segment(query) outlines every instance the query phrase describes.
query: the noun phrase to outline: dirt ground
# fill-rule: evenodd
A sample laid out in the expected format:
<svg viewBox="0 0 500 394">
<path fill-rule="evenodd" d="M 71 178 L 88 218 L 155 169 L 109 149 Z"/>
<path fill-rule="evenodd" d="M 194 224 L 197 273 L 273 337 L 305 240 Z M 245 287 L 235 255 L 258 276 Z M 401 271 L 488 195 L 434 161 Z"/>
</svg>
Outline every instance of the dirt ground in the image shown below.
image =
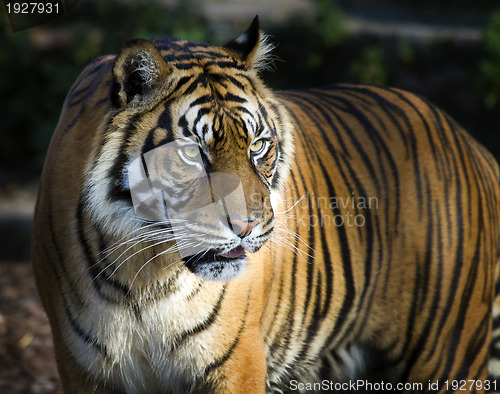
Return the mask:
<svg viewBox="0 0 500 394">
<path fill-rule="evenodd" d="M 49 324 L 36 291 L 32 269 L 29 260 L 20 262 L 0 262 L 0 393 L 7 394 L 30 393 L 61 393 L 53 352 L 53 348 Z"/>
</svg>

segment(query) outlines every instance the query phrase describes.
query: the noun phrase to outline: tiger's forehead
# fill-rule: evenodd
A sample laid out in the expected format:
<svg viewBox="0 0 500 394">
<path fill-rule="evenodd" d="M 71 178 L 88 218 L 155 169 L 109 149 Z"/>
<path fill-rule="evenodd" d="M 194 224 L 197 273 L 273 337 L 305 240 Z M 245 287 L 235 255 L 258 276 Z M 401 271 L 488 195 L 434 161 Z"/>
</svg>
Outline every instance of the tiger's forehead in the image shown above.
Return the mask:
<svg viewBox="0 0 500 394">
<path fill-rule="evenodd" d="M 200 66 L 205 67 L 210 66 L 214 67 L 243 69 L 243 63 L 234 58 L 223 48 L 200 43 L 193 43 L 188 41 L 169 38 L 165 38 L 158 40 L 151 41 L 159 50 L 164 60 L 170 65 L 179 70 L 184 69 L 186 70 L 192 67 Z"/>
<path fill-rule="evenodd" d="M 258 114 L 259 106 L 258 102 L 249 98 L 245 103 L 244 107 L 240 106 L 235 106 L 234 102 L 227 104 L 217 100 L 208 98 L 213 94 L 208 90 L 206 90 L 207 101 L 198 99 L 193 97 L 185 97 L 175 112 L 177 112 L 179 130 L 178 133 L 184 137 L 189 137 L 193 136 L 206 145 L 211 145 L 216 141 L 221 141 L 231 139 L 237 139 L 250 140 L 255 137 L 259 128 Z"/>
<path fill-rule="evenodd" d="M 255 71 L 247 69 L 244 63 L 233 56 L 227 49 L 175 39 L 165 39 L 152 42 L 159 49 L 164 60 L 172 68 L 172 90 L 165 109 L 169 112 L 168 121 L 172 125 L 174 139 L 195 137 L 204 146 L 227 140 L 249 141 L 264 129 L 262 119 L 266 118 L 265 101 L 266 93 L 262 92 Z"/>
<path fill-rule="evenodd" d="M 178 98 L 170 105 L 174 121 L 180 129 L 178 135 L 186 137 L 193 135 L 197 137 L 206 144 L 213 140 L 224 138 L 229 130 L 241 137 L 253 138 L 258 130 L 262 117 L 260 113 L 263 107 L 262 100 L 253 92 L 227 85 L 222 82 L 222 77 L 215 81 L 208 75 L 201 73 L 195 74 L 187 81 L 183 91 L 178 92 Z"/>
<path fill-rule="evenodd" d="M 184 95 L 193 94 L 193 96 L 200 96 L 211 95 L 214 100 L 225 107 L 244 103 L 245 101 L 240 95 L 245 94 L 256 94 L 258 90 L 256 85 L 257 77 L 254 70 L 248 70 L 243 61 L 234 57 L 225 49 L 221 47 L 210 46 L 205 44 L 198 44 L 180 40 L 170 39 L 166 41 L 154 42 L 160 50 L 164 60 L 171 68 L 175 77 L 178 81 L 174 89 L 179 94 Z"/>
</svg>

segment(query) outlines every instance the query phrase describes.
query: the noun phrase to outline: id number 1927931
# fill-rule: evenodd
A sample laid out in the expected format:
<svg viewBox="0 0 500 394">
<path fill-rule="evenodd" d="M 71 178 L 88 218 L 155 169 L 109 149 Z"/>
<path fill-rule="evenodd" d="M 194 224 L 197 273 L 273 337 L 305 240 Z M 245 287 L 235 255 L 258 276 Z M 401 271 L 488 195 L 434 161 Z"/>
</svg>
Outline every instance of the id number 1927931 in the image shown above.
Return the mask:
<svg viewBox="0 0 500 394">
<path fill-rule="evenodd" d="M 448 380 L 444 382 L 447 390 L 460 391 L 465 391 L 469 392 L 473 390 L 479 390 L 479 391 L 484 389 L 485 391 L 494 390 L 496 391 L 497 387 L 497 383 L 496 380 L 489 381 L 489 380 L 482 381 L 480 380 Z"/>
<path fill-rule="evenodd" d="M 37 14 L 59 14 L 60 10 L 58 2 L 50 3 L 52 2 L 6 2 L 7 14 L 30 14 L 32 15 Z"/>
</svg>

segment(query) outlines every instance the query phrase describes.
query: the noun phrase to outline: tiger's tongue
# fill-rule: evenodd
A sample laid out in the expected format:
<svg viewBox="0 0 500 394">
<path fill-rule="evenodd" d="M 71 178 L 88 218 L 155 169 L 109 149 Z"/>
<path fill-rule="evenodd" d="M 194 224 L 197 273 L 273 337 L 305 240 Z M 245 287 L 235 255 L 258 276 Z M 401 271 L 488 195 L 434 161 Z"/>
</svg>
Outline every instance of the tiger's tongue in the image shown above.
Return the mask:
<svg viewBox="0 0 500 394">
<path fill-rule="evenodd" d="M 241 246 L 239 246 L 233 249 L 228 252 L 221 254 L 222 257 L 229 258 L 236 258 L 240 256 L 244 251 L 244 248 Z"/>
</svg>

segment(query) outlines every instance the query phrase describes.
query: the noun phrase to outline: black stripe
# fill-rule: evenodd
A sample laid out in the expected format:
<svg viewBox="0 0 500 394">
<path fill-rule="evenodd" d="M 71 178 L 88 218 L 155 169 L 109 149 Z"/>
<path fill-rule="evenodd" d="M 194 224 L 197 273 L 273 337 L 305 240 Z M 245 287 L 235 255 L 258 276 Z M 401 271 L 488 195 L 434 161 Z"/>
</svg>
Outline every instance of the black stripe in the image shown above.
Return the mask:
<svg viewBox="0 0 500 394">
<path fill-rule="evenodd" d="M 176 341 L 176 345 L 179 346 L 183 344 L 188 338 L 193 336 L 203 331 L 208 329 L 215 321 L 218 315 L 225 295 L 226 289 L 226 285 L 224 285 L 217 301 L 207 318 L 196 326 L 182 333 L 179 339 Z"/>
<path fill-rule="evenodd" d="M 186 96 L 191 94 L 197 89 L 199 85 L 204 86 L 208 85 L 207 84 L 207 80 L 205 75 L 203 74 L 199 74 L 191 83 L 182 94 Z"/>
<path fill-rule="evenodd" d="M 181 132 L 183 136 L 187 137 L 191 137 L 192 135 L 191 131 L 190 131 L 188 123 L 185 115 L 181 116 L 178 122 L 178 126 L 181 128 Z"/>
<path fill-rule="evenodd" d="M 471 191 L 472 190 L 470 182 L 470 178 L 466 168 L 470 168 L 470 164 L 466 162 L 470 159 L 470 147 L 466 145 L 464 147 L 464 141 L 459 133 L 459 129 L 457 129 L 457 124 L 451 119 L 447 117 L 446 119 L 457 148 L 459 156 L 460 161 L 462 164 L 462 169 L 464 181 L 464 186 L 468 196 L 467 201 L 468 205 L 466 211 L 464 211 L 468 213 L 468 220 L 470 224 L 473 219 L 472 217 L 475 207 L 472 206 Z M 478 193 L 479 197 L 482 193 Z M 469 164 L 467 167 L 466 164 Z"/>
<path fill-rule="evenodd" d="M 57 272 L 57 270 L 51 262 L 49 265 L 56 281 L 59 285 L 61 297 L 60 298 L 62 302 L 65 315 L 73 331 L 89 346 L 93 348 L 110 361 L 109 353 L 105 345 L 100 342 L 97 338 L 93 337 L 91 333 L 83 328 L 74 316 L 70 309 L 68 302 L 65 297 L 66 291 L 63 291 L 61 278 Z M 44 244 L 43 248 L 43 252 L 45 255 L 45 260 L 50 262 L 51 258 Z M 74 352 L 67 345 L 67 341 L 64 337 L 62 338 L 64 345 L 70 354 Z M 77 309 L 80 309 L 84 304 L 80 304 Z M 54 314 L 56 320 L 58 320 L 58 315 Z M 56 326 L 61 327 L 60 321 Z M 74 356 L 73 358 L 76 362 Z"/>
<path fill-rule="evenodd" d="M 247 101 L 244 97 L 240 97 L 229 92 L 227 92 L 224 97 L 223 99 L 226 101 L 230 101 L 239 103 L 243 104 L 247 102 Z M 262 106 L 258 107 L 263 111 L 265 112 L 264 108 Z"/>
<path fill-rule="evenodd" d="M 491 315 L 486 313 L 481 321 L 477 326 L 473 334 L 468 338 L 468 342 L 466 347 L 465 356 L 462 360 L 461 369 L 466 370 L 481 353 L 480 350 L 486 348 L 488 348 L 487 344 L 490 340 L 489 333 Z M 488 362 L 488 357 L 484 357 L 484 363 Z M 478 373 L 482 372 L 484 368 L 479 368 Z"/>
<path fill-rule="evenodd" d="M 68 320 L 74 332 L 89 346 L 93 348 L 110 361 L 111 359 L 108 351 L 106 346 L 95 337 L 88 331 L 81 326 L 80 323 L 73 315 L 67 304 L 65 299 L 63 297 L 64 309 L 65 313 Z"/>
<path fill-rule="evenodd" d="M 71 97 L 71 99 L 68 104 L 68 108 L 81 104 L 84 101 L 88 99 L 91 95 L 95 93 L 95 89 L 90 89 L 94 86 L 93 85 L 91 81 L 88 85 L 75 92 L 74 93 Z"/>
<path fill-rule="evenodd" d="M 132 206 L 130 191 L 124 187 L 123 182 L 124 168 L 130 158 L 126 152 L 130 142 L 129 143 L 130 136 L 135 133 L 137 124 L 140 123 L 141 118 L 141 114 L 135 114 L 129 121 L 127 129 L 123 130 L 123 134 L 120 147 L 113 164 L 109 171 L 107 176 L 111 186 L 109 190 L 108 197 L 111 201 L 118 201 L 120 200 L 129 202 Z M 98 162 L 105 144 L 103 145 L 99 152 L 95 162 Z"/>
<path fill-rule="evenodd" d="M 176 85 L 172 90 L 173 93 L 178 93 L 192 78 L 193 80 L 193 76 L 184 76 L 179 79 Z"/>
<path fill-rule="evenodd" d="M 85 208 L 84 199 L 85 198 L 83 194 L 77 207 L 75 216 L 76 220 L 76 228 L 80 244 L 83 251 L 89 274 L 90 280 L 99 296 L 108 302 L 115 304 L 119 304 L 128 299 L 130 295 L 130 289 L 121 283 L 110 278 L 101 278 L 99 266 L 96 263 L 97 259 L 93 255 L 89 241 L 87 239 L 84 221 L 84 212 Z M 105 285 L 121 294 L 118 298 L 112 297 L 103 289 L 103 285 Z"/>
<path fill-rule="evenodd" d="M 198 97 L 197 99 L 190 103 L 189 108 L 192 108 L 196 106 L 205 104 L 210 103 L 212 103 L 214 100 L 212 96 L 208 94 Z"/>
<path fill-rule="evenodd" d="M 227 81 L 237 88 L 243 91 L 244 91 L 245 86 L 234 77 L 228 74 L 224 74 L 214 73 L 210 72 L 208 75 L 209 79 L 213 80 L 218 83 L 222 84 Z"/>
<path fill-rule="evenodd" d="M 196 130 L 197 130 L 197 125 L 200 121 L 203 116 L 210 114 L 211 110 L 211 108 L 200 108 L 197 113 L 197 115 L 194 121 L 193 122 L 193 129 Z M 203 139 L 203 135 L 198 136 L 202 139 Z"/>
<path fill-rule="evenodd" d="M 209 375 L 213 370 L 218 368 L 224 365 L 229 359 L 233 353 L 240 340 L 242 334 L 246 326 L 246 322 L 247 320 L 250 302 L 250 297 L 251 291 L 249 291 L 248 294 L 246 308 L 244 312 L 243 320 L 241 325 L 230 347 L 226 351 L 223 356 L 207 365 L 204 372 L 205 377 Z"/>
<path fill-rule="evenodd" d="M 439 303 L 442 298 L 442 287 L 441 285 L 443 277 L 443 264 L 437 264 L 438 273 L 435 281 L 436 285 L 433 294 L 432 305 L 426 310 L 427 320 L 421 336 L 415 347 L 415 353 L 419 349 L 424 348 L 424 344 L 427 343 L 428 355 L 424 361 L 430 361 L 433 356 L 434 350 L 438 348 L 438 343 L 442 340 L 439 335 L 434 335 L 432 343 L 430 340 L 430 333 L 433 326 L 437 323 L 437 319 L 439 308 Z M 442 218 L 444 214 L 440 208 L 440 201 L 434 201 L 435 209 L 429 211 L 429 221 L 427 230 L 429 234 L 433 229 L 438 229 L 432 237 L 436 239 L 437 245 L 435 246 L 428 242 L 426 247 L 431 249 L 425 258 L 426 266 L 431 266 L 431 256 L 435 250 L 434 262 L 441 262 L 444 258 L 444 248 L 442 226 Z M 441 313 L 448 313 L 447 310 L 441 310 Z M 437 219 L 434 226 L 433 218 Z M 433 201 L 428 201 L 429 206 Z M 427 270 L 426 275 L 431 275 Z"/>
<path fill-rule="evenodd" d="M 92 108 L 93 111 L 97 110 L 98 108 L 107 104 L 111 104 L 111 100 L 110 97 L 106 96 L 101 99 L 97 100 Z"/>
<path fill-rule="evenodd" d="M 84 105 L 82 105 L 79 109 L 77 113 L 68 124 L 67 124 L 62 133 L 65 134 L 73 128 L 80 119 L 82 115 L 85 111 L 86 110 L 86 106 Z"/>
<path fill-rule="evenodd" d="M 83 307 L 84 303 L 84 296 L 77 291 L 78 287 L 74 282 L 72 275 L 68 273 L 62 254 L 61 248 L 55 232 L 55 227 L 53 215 L 53 204 L 51 195 L 49 193 L 48 198 L 49 213 L 48 214 L 48 227 L 50 231 L 50 236 L 54 250 L 55 250 L 57 258 L 56 260 L 57 264 L 53 263 L 52 259 L 48 259 L 50 265 L 54 268 L 54 272 L 56 280 L 60 285 L 59 287 L 63 293 L 63 298 L 65 293 L 72 296 L 72 300 L 78 304 L 78 307 Z M 63 292 L 63 283 L 68 283 L 67 289 Z M 60 270 L 62 276 L 58 275 Z"/>
<path fill-rule="evenodd" d="M 234 108 L 236 109 L 235 110 L 248 115 L 252 117 L 253 119 L 253 114 L 246 108 L 242 106 L 238 106 Z"/>
</svg>

